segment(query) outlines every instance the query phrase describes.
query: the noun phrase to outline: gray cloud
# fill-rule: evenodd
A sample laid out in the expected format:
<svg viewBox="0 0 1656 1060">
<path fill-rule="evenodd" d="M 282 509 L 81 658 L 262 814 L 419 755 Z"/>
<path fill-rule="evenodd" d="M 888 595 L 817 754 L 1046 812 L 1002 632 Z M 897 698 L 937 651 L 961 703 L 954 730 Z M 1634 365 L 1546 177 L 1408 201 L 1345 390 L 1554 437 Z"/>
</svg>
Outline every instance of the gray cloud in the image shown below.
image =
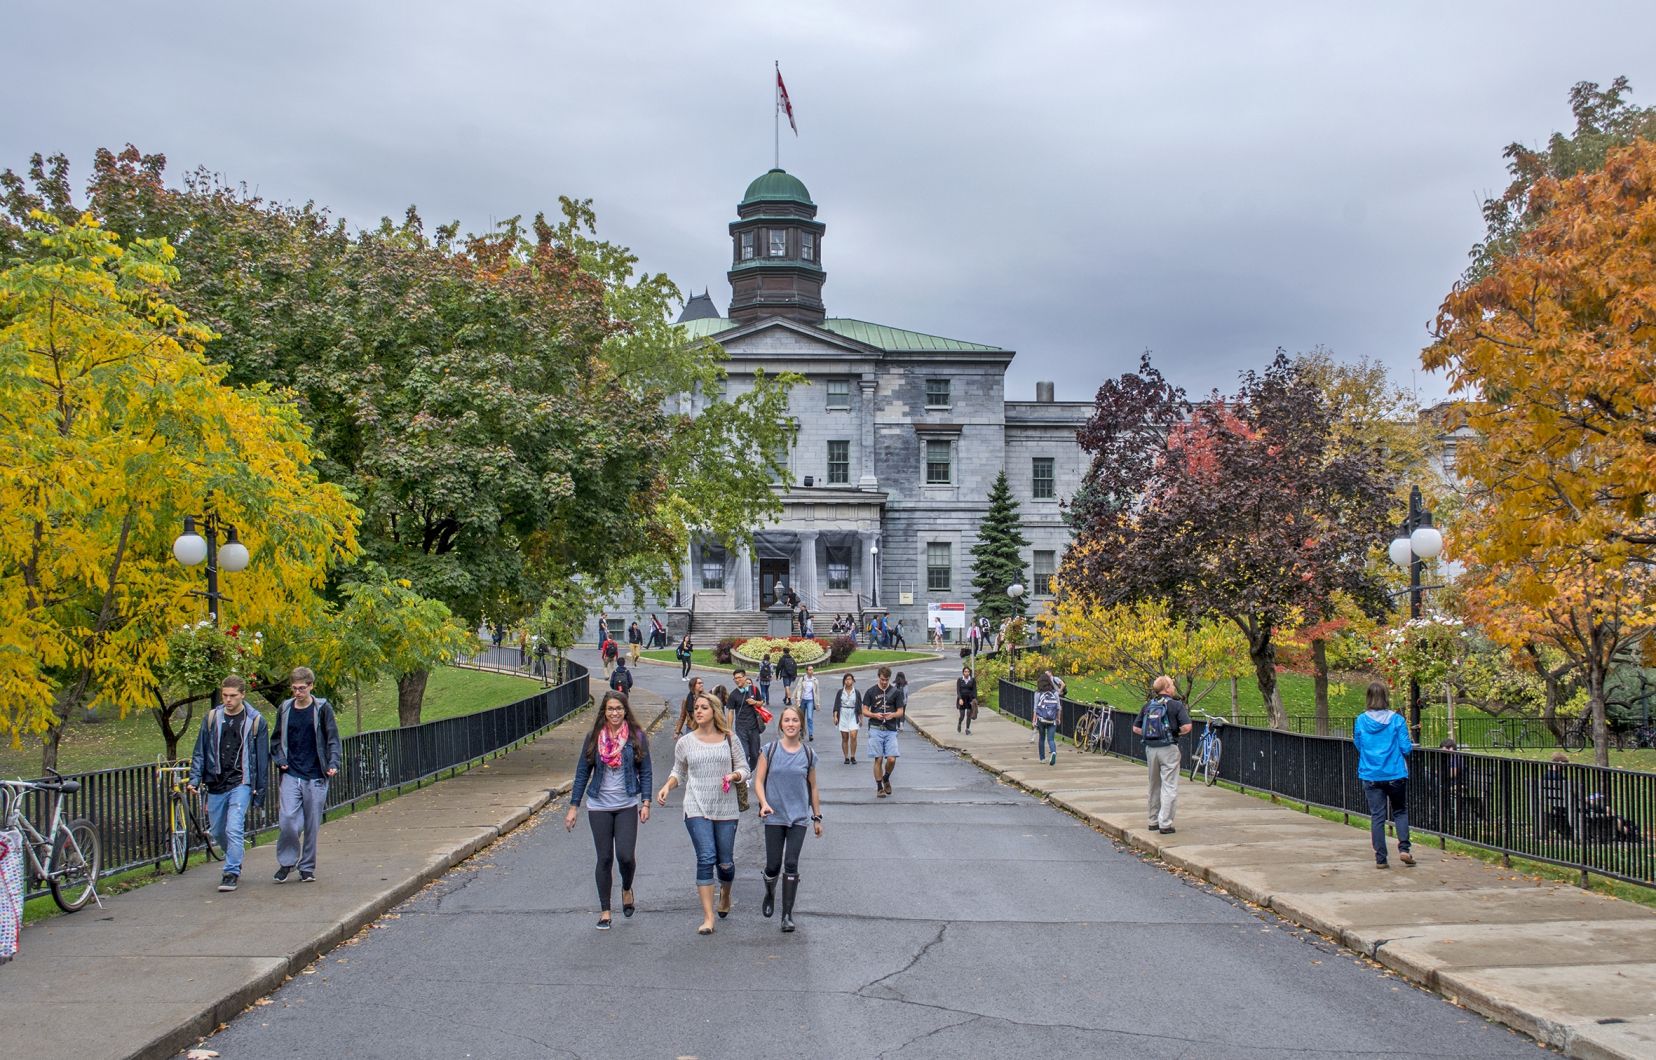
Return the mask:
<svg viewBox="0 0 1656 1060">
<path fill-rule="evenodd" d="M 0 164 L 20 168 L 31 151 L 68 151 L 83 175 L 93 148 L 131 143 L 167 154 L 176 171 L 202 164 L 280 199 L 313 199 L 362 224 L 416 203 L 429 221 L 457 218 L 472 228 L 555 205 L 558 193 L 594 198 L 604 236 L 633 247 L 644 267 L 728 301 L 726 225 L 747 182 L 772 164 L 771 59 L 781 59 L 801 125 L 797 140 L 783 127 L 782 164 L 807 182 L 830 229 L 824 244 L 829 312 L 1018 349 L 1008 387 L 1031 394 L 1036 378 L 1058 379 L 1060 397 L 1083 398 L 1151 347 L 1165 371 L 1197 392 L 1227 387 L 1279 346 L 1382 357 L 1407 381 L 1432 316 L 1481 231 L 1477 200 L 1505 184 L 1500 147 L 1569 125 L 1564 93 L 1573 82 L 1630 75 L 1642 101 L 1656 100 L 1656 10 L 1643 3 L 1592 4 L 1568 14 L 1541 3 L 1400 4 L 1355 11 L 1329 4 L 808 4 L 319 3 L 268 5 L 13 4 L 0 62 L 11 75 L 14 104 L 0 130 Z M 1441 396 L 1442 382 L 1421 377 L 1422 398 Z"/>
</svg>

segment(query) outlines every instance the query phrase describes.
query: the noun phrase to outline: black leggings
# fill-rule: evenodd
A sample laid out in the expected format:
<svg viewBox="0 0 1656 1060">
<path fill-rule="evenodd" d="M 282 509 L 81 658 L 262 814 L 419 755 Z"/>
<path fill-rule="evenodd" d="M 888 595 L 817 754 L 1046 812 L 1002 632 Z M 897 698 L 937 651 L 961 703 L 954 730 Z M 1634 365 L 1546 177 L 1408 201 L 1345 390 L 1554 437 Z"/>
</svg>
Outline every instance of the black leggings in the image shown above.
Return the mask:
<svg viewBox="0 0 1656 1060">
<path fill-rule="evenodd" d="M 735 733 L 742 747 L 749 769 L 750 778 L 756 767 L 763 735 L 763 730 L 754 728 L 737 728 Z"/>
<path fill-rule="evenodd" d="M 786 826 L 767 825 L 763 828 L 766 845 L 766 876 L 774 878 L 781 871 L 785 870 L 788 875 L 797 875 L 799 859 L 807 829 L 805 823 Z"/>
<path fill-rule="evenodd" d="M 685 656 L 681 661 L 681 677 L 688 677 L 692 666 L 692 656 Z"/>
<path fill-rule="evenodd" d="M 597 856 L 595 878 L 602 911 L 611 910 L 612 861 L 620 865 L 622 890 L 631 890 L 636 866 L 635 855 L 639 808 L 631 806 L 616 810 L 589 810 L 588 818 L 594 840 Z"/>
</svg>

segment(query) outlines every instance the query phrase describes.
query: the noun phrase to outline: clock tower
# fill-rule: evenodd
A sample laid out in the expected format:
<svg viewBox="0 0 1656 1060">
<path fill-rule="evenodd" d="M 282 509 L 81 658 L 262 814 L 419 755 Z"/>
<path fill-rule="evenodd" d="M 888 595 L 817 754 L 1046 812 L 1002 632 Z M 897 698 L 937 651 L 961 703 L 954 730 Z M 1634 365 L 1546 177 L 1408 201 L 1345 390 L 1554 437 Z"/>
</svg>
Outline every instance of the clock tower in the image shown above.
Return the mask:
<svg viewBox="0 0 1656 1060">
<path fill-rule="evenodd" d="M 752 181 L 738 207 L 738 219 L 729 224 L 734 261 L 728 275 L 733 294 L 728 317 L 742 323 L 766 317 L 778 316 L 819 325 L 826 315 L 820 292 L 826 277 L 821 261 L 821 247 L 826 225 L 816 219 L 817 208 L 802 182 L 778 167 Z"/>
</svg>

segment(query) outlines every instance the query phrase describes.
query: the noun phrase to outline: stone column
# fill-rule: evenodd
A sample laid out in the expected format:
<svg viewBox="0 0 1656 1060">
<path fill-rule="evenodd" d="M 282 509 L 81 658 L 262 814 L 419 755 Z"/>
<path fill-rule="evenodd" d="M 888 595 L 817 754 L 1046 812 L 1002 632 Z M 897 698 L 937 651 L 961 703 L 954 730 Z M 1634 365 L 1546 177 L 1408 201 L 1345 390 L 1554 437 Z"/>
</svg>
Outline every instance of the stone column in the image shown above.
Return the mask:
<svg viewBox="0 0 1656 1060">
<path fill-rule="evenodd" d="M 691 535 L 688 541 L 685 557 L 685 567 L 680 582 L 679 592 L 680 596 L 677 606 L 687 608 L 691 605 L 697 582 L 695 564 L 697 545 L 695 537 Z"/>
<path fill-rule="evenodd" d="M 807 530 L 799 532 L 800 565 L 796 588 L 800 591 L 807 607 L 814 613 L 819 609 L 820 595 L 817 572 L 817 549 L 818 531 Z"/>
<path fill-rule="evenodd" d="M 859 407 L 859 418 L 861 431 L 860 446 L 860 475 L 857 488 L 871 490 L 878 489 L 875 455 L 875 399 L 876 381 L 872 378 L 863 378 L 858 380 L 860 394 Z"/>
<path fill-rule="evenodd" d="M 752 558 L 750 546 L 744 544 L 736 548 L 731 592 L 732 610 L 739 611 L 747 611 L 755 609 L 753 586 Z"/>
<path fill-rule="evenodd" d="M 862 549 L 862 592 L 869 606 L 877 606 L 879 601 L 878 593 L 881 588 L 878 583 L 877 561 L 879 556 L 873 549 L 880 539 L 877 531 L 858 531 Z"/>
</svg>

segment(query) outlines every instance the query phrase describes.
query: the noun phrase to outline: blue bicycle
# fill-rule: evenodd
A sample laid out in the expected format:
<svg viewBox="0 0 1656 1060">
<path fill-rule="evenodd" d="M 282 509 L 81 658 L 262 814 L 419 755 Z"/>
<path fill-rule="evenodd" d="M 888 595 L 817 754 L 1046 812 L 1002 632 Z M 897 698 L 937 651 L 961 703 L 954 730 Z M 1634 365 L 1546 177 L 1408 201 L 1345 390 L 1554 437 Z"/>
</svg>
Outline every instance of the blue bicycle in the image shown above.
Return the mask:
<svg viewBox="0 0 1656 1060">
<path fill-rule="evenodd" d="M 1224 719 L 1202 711 L 1205 721 L 1205 726 L 1195 748 L 1195 756 L 1191 766 L 1190 777 L 1193 782 L 1200 778 L 1210 787 L 1218 780 L 1222 746 L 1222 742 L 1217 732 L 1225 724 Z"/>
</svg>

